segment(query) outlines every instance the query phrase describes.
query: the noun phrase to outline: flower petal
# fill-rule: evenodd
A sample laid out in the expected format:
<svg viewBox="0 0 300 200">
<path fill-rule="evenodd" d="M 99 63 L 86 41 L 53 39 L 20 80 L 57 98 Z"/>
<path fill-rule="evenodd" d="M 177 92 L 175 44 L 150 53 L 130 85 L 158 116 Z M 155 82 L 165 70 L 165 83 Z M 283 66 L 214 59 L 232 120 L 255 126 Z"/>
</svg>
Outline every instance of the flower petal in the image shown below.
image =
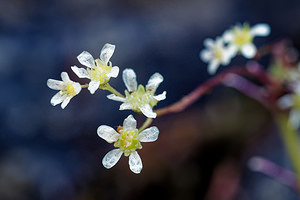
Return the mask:
<svg viewBox="0 0 300 200">
<path fill-rule="evenodd" d="M 116 149 L 109 151 L 104 157 L 102 160 L 102 163 L 105 168 L 109 169 L 113 167 L 118 161 L 122 155 L 123 152 L 119 149 Z"/>
<path fill-rule="evenodd" d="M 258 24 L 252 27 L 250 31 L 250 34 L 253 36 L 268 36 L 270 33 L 270 26 L 268 24 L 262 23 L 260 24 Z"/>
<path fill-rule="evenodd" d="M 119 67 L 115 66 L 113 67 L 112 67 L 110 72 L 108 73 L 107 74 L 108 77 L 111 77 L 116 78 L 118 76 L 119 72 Z"/>
<path fill-rule="evenodd" d="M 132 131 L 136 129 L 137 123 L 133 116 L 131 115 L 130 115 L 124 120 L 123 125 L 123 129 L 126 130 L 132 130 Z"/>
<path fill-rule="evenodd" d="M 226 42 L 232 42 L 230 41 L 234 40 L 234 34 L 232 30 L 228 30 L 224 32 L 222 36 L 223 40 Z"/>
<path fill-rule="evenodd" d="M 107 98 L 115 101 L 124 102 L 126 101 L 126 99 L 122 97 L 117 96 L 114 94 L 109 94 L 111 95 L 107 95 Z"/>
<path fill-rule="evenodd" d="M 111 45 L 113 44 L 106 43 L 103 47 L 100 54 L 100 58 L 107 66 L 108 61 L 109 61 L 113 54 L 115 49 L 115 45 Z"/>
<path fill-rule="evenodd" d="M 63 72 L 61 73 L 61 77 L 63 81 L 63 82 L 67 83 L 71 81 L 67 73 L 68 72 Z"/>
<path fill-rule="evenodd" d="M 289 120 L 292 126 L 296 129 L 298 129 L 300 124 L 300 110 L 296 109 L 294 109 L 290 111 L 290 113 Z"/>
<path fill-rule="evenodd" d="M 153 94 L 157 91 L 156 90 L 160 84 L 164 80 L 162 75 L 159 73 L 154 73 L 150 78 L 146 86 L 146 90 L 149 91 L 150 89 Z"/>
<path fill-rule="evenodd" d="M 66 97 L 66 95 L 62 95 L 61 92 L 56 93 L 52 98 L 51 97 L 50 103 L 54 106 L 62 102 L 63 102 L 63 101 Z"/>
<path fill-rule="evenodd" d="M 155 127 L 151 127 L 146 129 L 139 134 L 140 138 L 140 142 L 152 142 L 157 140 L 159 134 L 159 130 L 158 128 L 154 126 Z"/>
<path fill-rule="evenodd" d="M 78 82 L 74 82 L 72 85 L 74 88 L 76 94 L 77 94 L 81 91 L 82 87 L 81 86 Z"/>
<path fill-rule="evenodd" d="M 200 57 L 203 62 L 209 62 L 212 58 L 213 56 L 212 51 L 205 49 L 200 52 Z"/>
<path fill-rule="evenodd" d="M 94 68 L 95 64 L 95 62 L 93 57 L 89 52 L 85 51 L 84 51 L 79 55 L 77 57 L 78 61 L 83 65 L 90 68 Z"/>
<path fill-rule="evenodd" d="M 126 103 L 121 104 L 119 110 L 130 110 L 134 107 L 129 103 L 125 102 Z"/>
<path fill-rule="evenodd" d="M 47 86 L 52 89 L 57 90 L 62 90 L 60 89 L 64 86 L 64 82 L 52 79 L 48 79 L 47 82 Z"/>
<path fill-rule="evenodd" d="M 130 154 L 129 159 L 129 164 L 131 171 L 137 174 L 141 172 L 142 168 L 143 168 L 141 159 L 139 155 L 135 150 L 134 152 Z"/>
<path fill-rule="evenodd" d="M 98 136 L 110 143 L 117 141 L 120 135 L 111 127 L 104 125 L 102 125 L 98 127 L 97 132 Z"/>
<path fill-rule="evenodd" d="M 88 88 L 88 89 L 92 95 L 93 94 L 94 94 L 97 89 L 99 88 L 100 82 L 101 81 L 97 81 L 94 80 L 90 81 Z"/>
<path fill-rule="evenodd" d="M 215 44 L 214 40 L 210 38 L 206 38 L 208 39 L 205 39 L 203 43 L 205 47 L 210 48 L 214 48 L 214 44 Z"/>
<path fill-rule="evenodd" d="M 243 45 L 241 48 L 241 52 L 243 55 L 245 57 L 249 59 L 253 58 L 255 55 L 257 50 L 256 49 L 255 45 L 251 43 L 250 43 Z"/>
<path fill-rule="evenodd" d="M 61 105 L 61 108 L 64 109 L 68 104 L 72 98 L 74 96 L 66 96 L 66 97 L 63 101 Z"/>
<path fill-rule="evenodd" d="M 152 97 L 158 101 L 162 101 L 162 100 L 166 99 L 166 92 L 165 90 L 162 94 L 154 96 Z"/>
<path fill-rule="evenodd" d="M 76 75 L 80 78 L 89 78 L 90 80 L 90 77 L 86 69 L 82 68 L 78 68 L 77 66 L 72 66 L 71 68 Z"/>
<path fill-rule="evenodd" d="M 278 105 L 281 109 L 287 109 L 291 107 L 294 103 L 293 95 L 289 94 L 287 94 L 279 98 L 277 103 Z"/>
<path fill-rule="evenodd" d="M 216 74 L 215 73 L 218 68 L 220 64 L 219 60 L 215 59 L 214 59 L 209 63 L 208 68 L 208 73 L 212 75 L 212 74 Z"/>
<path fill-rule="evenodd" d="M 153 112 L 153 111 L 150 105 L 148 104 L 144 104 L 143 106 L 139 107 L 139 108 L 144 115 L 149 118 L 156 118 L 157 114 Z"/>
<path fill-rule="evenodd" d="M 123 73 L 122 77 L 126 87 L 127 88 L 129 92 L 137 90 L 137 86 L 136 75 L 133 69 L 125 69 L 123 72 Z"/>
</svg>

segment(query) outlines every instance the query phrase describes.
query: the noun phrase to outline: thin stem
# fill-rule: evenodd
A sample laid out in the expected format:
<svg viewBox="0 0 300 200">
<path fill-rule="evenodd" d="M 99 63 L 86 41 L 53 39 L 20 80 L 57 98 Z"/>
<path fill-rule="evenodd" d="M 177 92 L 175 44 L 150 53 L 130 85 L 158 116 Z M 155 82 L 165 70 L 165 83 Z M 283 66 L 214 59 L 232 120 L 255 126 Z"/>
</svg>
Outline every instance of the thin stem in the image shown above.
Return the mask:
<svg viewBox="0 0 300 200">
<path fill-rule="evenodd" d="M 125 98 L 124 95 L 123 95 L 117 91 L 117 90 L 112 87 L 111 87 L 109 83 L 105 83 L 107 84 L 101 85 L 99 87 L 100 89 L 107 90 L 116 95 L 117 96 Z"/>
<path fill-rule="evenodd" d="M 153 120 L 153 118 L 147 118 L 143 124 L 139 129 L 138 132 L 140 132 L 147 128 L 148 127 L 149 127 Z"/>
<path fill-rule="evenodd" d="M 286 114 L 276 114 L 275 117 L 277 123 L 281 131 L 281 135 L 285 145 L 293 167 L 294 168 L 297 179 L 298 188 L 299 190 L 300 182 L 300 152 L 298 134 L 297 132 L 292 126 L 289 122 L 289 116 Z"/>
<path fill-rule="evenodd" d="M 81 88 L 88 88 L 89 85 L 87 84 L 83 84 L 85 85 L 81 85 Z"/>
<path fill-rule="evenodd" d="M 211 78 L 205 82 L 200 85 L 190 93 L 182 98 L 182 99 L 167 107 L 156 110 L 157 115 L 160 116 L 167 114 L 173 113 L 180 112 L 184 110 L 191 105 L 201 97 L 215 87 L 221 84 L 229 78 L 234 74 L 240 75 L 243 76 L 249 76 L 254 77 L 258 80 L 265 85 L 270 86 L 273 88 L 280 88 L 280 84 L 271 77 L 269 76 L 267 72 L 255 63 L 252 63 L 252 65 L 233 68 L 227 71 L 217 75 Z"/>
</svg>

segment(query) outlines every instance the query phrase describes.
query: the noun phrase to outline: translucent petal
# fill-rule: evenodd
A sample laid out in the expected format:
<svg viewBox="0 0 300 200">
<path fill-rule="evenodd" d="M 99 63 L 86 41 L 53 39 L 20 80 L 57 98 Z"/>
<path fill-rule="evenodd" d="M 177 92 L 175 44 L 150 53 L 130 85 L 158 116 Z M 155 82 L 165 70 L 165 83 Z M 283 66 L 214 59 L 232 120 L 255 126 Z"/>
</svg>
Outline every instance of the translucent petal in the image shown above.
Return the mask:
<svg viewBox="0 0 300 200">
<path fill-rule="evenodd" d="M 150 89 L 153 94 L 157 91 L 156 90 L 160 84 L 164 80 L 162 75 L 159 73 L 154 73 L 150 78 L 146 86 L 146 90 L 148 90 L 149 91 Z"/>
<path fill-rule="evenodd" d="M 279 98 L 277 103 L 278 105 L 281 109 L 287 109 L 291 107 L 294 103 L 293 95 L 289 94 L 287 94 Z"/>
<path fill-rule="evenodd" d="M 61 79 L 62 77 L 63 82 L 67 83 L 71 81 L 67 73 L 66 72 L 62 72 L 61 75 Z"/>
<path fill-rule="evenodd" d="M 294 110 L 291 110 L 289 118 L 289 120 L 292 126 L 296 129 L 298 129 L 300 124 L 300 110 L 296 109 L 292 109 Z"/>
<path fill-rule="evenodd" d="M 268 24 L 260 23 L 262 24 L 258 24 L 252 27 L 250 31 L 250 34 L 253 36 L 268 36 L 270 33 L 270 26 Z"/>
<path fill-rule="evenodd" d="M 256 49 L 255 45 L 253 43 L 249 43 L 244 45 L 241 47 L 241 52 L 243 56 L 249 59 L 253 58 L 255 55 L 257 50 Z"/>
<path fill-rule="evenodd" d="M 111 95 L 107 95 L 107 98 L 115 101 L 124 102 L 126 101 L 126 99 L 122 97 L 117 96 L 114 94 L 109 94 Z"/>
<path fill-rule="evenodd" d="M 98 127 L 97 132 L 98 136 L 110 143 L 117 141 L 120 135 L 111 127 L 104 125 L 102 125 Z"/>
<path fill-rule="evenodd" d="M 162 94 L 154 96 L 152 97 L 158 101 L 162 101 L 162 100 L 166 99 L 166 92 L 165 90 Z"/>
<path fill-rule="evenodd" d="M 135 70 L 129 69 L 125 69 L 123 72 L 123 73 L 122 77 L 126 87 L 127 88 L 129 92 L 137 90 L 137 86 L 136 75 L 134 71 Z"/>
<path fill-rule="evenodd" d="M 94 68 L 95 64 L 95 62 L 93 57 L 89 52 L 85 51 L 84 51 L 79 55 L 77 57 L 78 61 L 83 65 L 90 68 Z"/>
<path fill-rule="evenodd" d="M 60 89 L 64 86 L 64 82 L 52 79 L 48 79 L 47 82 L 47 86 L 52 89 L 57 90 L 62 90 Z"/>
<path fill-rule="evenodd" d="M 114 52 L 115 48 L 115 45 L 109 44 L 110 43 L 106 43 L 103 47 L 100 54 L 100 58 L 107 66 L 107 64 L 112 56 Z"/>
<path fill-rule="evenodd" d="M 126 102 L 122 104 L 121 103 L 119 110 L 130 110 L 134 107 L 129 103 L 126 103 Z"/>
<path fill-rule="evenodd" d="M 97 89 L 99 88 L 100 82 L 101 81 L 96 81 L 92 80 L 92 82 L 91 80 L 88 87 L 88 91 L 89 90 L 91 94 L 94 94 Z"/>
<path fill-rule="evenodd" d="M 159 133 L 159 129 L 156 127 L 151 127 L 149 128 L 148 128 L 143 131 L 139 134 L 140 138 L 140 142 L 152 142 L 157 140 Z"/>
<path fill-rule="evenodd" d="M 80 78 L 89 78 L 90 80 L 90 77 L 86 69 L 82 68 L 78 68 L 77 66 L 72 66 L 71 68 L 76 75 Z"/>
<path fill-rule="evenodd" d="M 50 103 L 54 106 L 62 102 L 63 102 L 63 101 L 66 97 L 66 95 L 61 95 L 61 93 L 59 92 L 57 93 L 51 98 Z"/>
<path fill-rule="evenodd" d="M 203 49 L 200 53 L 200 58 L 201 58 L 203 62 L 208 62 L 212 59 L 213 55 L 212 51 L 204 49 L 204 51 Z"/>
<path fill-rule="evenodd" d="M 153 112 L 153 111 L 150 105 L 148 104 L 144 104 L 143 106 L 139 107 L 141 111 L 146 117 L 151 118 L 156 118 L 157 114 Z"/>
<path fill-rule="evenodd" d="M 116 149 L 109 151 L 104 157 L 102 160 L 102 163 L 105 168 L 109 169 L 113 167 L 118 161 L 122 155 L 123 152 L 119 149 Z"/>
<path fill-rule="evenodd" d="M 81 91 L 82 87 L 81 86 L 78 82 L 75 82 L 71 85 L 73 85 L 76 95 L 77 94 Z"/>
<path fill-rule="evenodd" d="M 209 63 L 208 68 L 208 73 L 212 75 L 212 74 L 216 74 L 215 73 L 218 68 L 220 64 L 219 60 L 215 59 L 214 59 Z"/>
<path fill-rule="evenodd" d="M 68 104 L 72 98 L 72 96 L 66 96 L 61 105 L 61 108 L 64 109 Z"/>
<path fill-rule="evenodd" d="M 132 131 L 136 129 L 137 123 L 133 116 L 131 115 L 130 115 L 124 120 L 123 125 L 123 129 L 126 130 L 132 130 Z"/>
<path fill-rule="evenodd" d="M 204 45 L 205 46 L 209 48 L 214 48 L 214 40 L 210 38 L 206 38 L 208 39 L 205 39 L 203 43 Z"/>
<path fill-rule="evenodd" d="M 137 152 L 135 150 L 134 152 L 130 154 L 129 159 L 129 164 L 131 171 L 137 174 L 141 172 L 142 168 L 143 168 L 141 159 Z"/>
<path fill-rule="evenodd" d="M 118 76 L 119 72 L 119 67 L 115 66 L 113 68 L 112 66 L 110 73 L 107 74 L 107 76 L 115 78 Z"/>
<path fill-rule="evenodd" d="M 234 38 L 234 34 L 232 30 L 228 30 L 224 32 L 222 38 L 223 36 L 223 40 L 226 42 L 229 42 L 233 40 Z"/>
</svg>

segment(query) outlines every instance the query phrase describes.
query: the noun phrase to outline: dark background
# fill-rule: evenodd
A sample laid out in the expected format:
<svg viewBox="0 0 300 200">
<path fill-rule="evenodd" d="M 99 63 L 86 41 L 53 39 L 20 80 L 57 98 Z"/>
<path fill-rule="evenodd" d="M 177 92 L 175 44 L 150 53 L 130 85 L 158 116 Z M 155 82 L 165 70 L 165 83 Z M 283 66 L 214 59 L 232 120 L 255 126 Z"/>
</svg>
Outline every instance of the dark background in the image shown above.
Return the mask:
<svg viewBox="0 0 300 200">
<path fill-rule="evenodd" d="M 262 1 L 254 0 L 241 1 L 235 0 L 172 0 L 154 0 L 150 1 L 136 0 L 127 1 L 113 0 L 79 0 L 75 1 L 65 0 L 42 1 L 38 0 L 5 0 L 0 2 L 0 134 L 0 199 L 37 199 L 209 199 L 224 200 L 228 199 L 255 200 L 293 200 L 298 198 L 292 189 L 263 174 L 249 170 L 246 162 L 253 156 L 258 155 L 268 159 L 286 168 L 292 169 L 277 130 L 268 111 L 256 102 L 231 89 L 221 86 L 202 98 L 184 112 L 158 118 L 152 123 L 160 129 L 160 139 L 154 143 L 144 144 L 140 153 L 144 166 L 141 175 L 136 175 L 129 170 L 127 157 L 123 156 L 116 166 L 107 171 L 101 164 L 102 157 L 114 147 L 97 136 L 96 129 L 103 124 L 117 128 L 132 111 L 118 111 L 120 103 L 106 99 L 108 92 L 98 90 L 93 96 L 85 89 L 63 110 L 58 106 L 54 107 L 50 105 L 50 99 L 56 92 L 46 87 L 47 78 L 59 79 L 62 71 L 68 72 L 72 80 L 80 81 L 71 70 L 72 65 L 81 66 L 76 58 L 84 49 L 97 58 L 103 45 L 108 42 L 116 45 L 116 49 L 111 61 L 122 70 L 129 67 L 136 71 L 139 83 L 146 84 L 152 73 L 159 72 L 164 76 L 165 80 L 160 86 L 157 93 L 167 90 L 167 99 L 159 103 L 157 107 L 164 107 L 178 100 L 210 77 L 206 69 L 207 64 L 200 60 L 199 53 L 203 48 L 203 40 L 208 37 L 214 38 L 236 23 L 268 23 L 271 28 L 271 36 L 264 38 L 258 38 L 254 40 L 258 46 L 284 38 L 292 40 L 296 48 L 300 47 L 300 0 L 275 1 L 271 0 Z M 115 79 L 109 82 L 121 92 L 126 89 L 120 75 Z M 140 126 L 145 117 L 134 114 Z M 238 57 L 232 62 L 237 63 L 246 63 L 245 59 Z M 218 73 L 230 67 L 219 67 Z"/>
</svg>

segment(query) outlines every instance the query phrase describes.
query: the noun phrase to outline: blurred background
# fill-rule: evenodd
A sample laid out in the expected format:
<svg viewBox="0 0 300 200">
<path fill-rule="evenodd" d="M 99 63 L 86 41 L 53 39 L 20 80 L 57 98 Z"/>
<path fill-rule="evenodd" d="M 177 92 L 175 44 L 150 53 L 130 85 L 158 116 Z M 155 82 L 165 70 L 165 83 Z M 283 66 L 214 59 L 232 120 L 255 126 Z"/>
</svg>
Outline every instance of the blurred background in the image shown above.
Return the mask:
<svg viewBox="0 0 300 200">
<path fill-rule="evenodd" d="M 258 23 L 268 23 L 271 27 L 271 36 L 264 38 L 258 38 L 254 40 L 258 46 L 285 38 L 290 39 L 296 48 L 300 49 L 300 0 L 267 0 L 263 1 L 253 0 L 242 1 L 234 0 L 176 0 L 154 1 L 132 0 L 123 1 L 117 0 L 54 0 L 50 1 L 32 0 L 2 0 L 0 4 L 0 151 L 0 199 L 6 200 L 63 199 L 90 200 L 97 199 L 173 199 L 238 200 L 291 200 L 298 199 L 295 191 L 291 188 L 263 173 L 254 171 L 249 168 L 249 160 L 254 156 L 259 156 L 288 169 L 292 168 L 278 132 L 269 112 L 258 103 L 232 89 L 221 86 L 216 88 L 183 112 L 165 116 L 155 119 L 153 124 L 159 127 L 160 133 L 159 140 L 153 143 L 144 144 L 143 149 L 139 151 L 144 167 L 141 174 L 137 175 L 129 170 L 128 157 L 122 157 L 115 167 L 109 170 L 105 169 L 101 163 L 103 156 L 115 147 L 97 136 L 97 126 L 106 125 L 117 128 L 132 111 L 118 111 L 120 103 L 108 100 L 106 96 L 108 92 L 99 90 L 92 96 L 86 89 L 71 100 L 70 104 L 63 110 L 58 106 L 52 107 L 49 100 L 57 92 L 48 88 L 46 84 L 48 78 L 60 80 L 60 72 L 67 71 L 73 81 L 86 82 L 77 78 L 71 70 L 72 65 L 81 66 L 75 57 L 85 50 L 97 58 L 103 45 L 107 43 L 116 44 L 116 49 L 111 61 L 122 70 L 129 67 L 136 71 L 139 84 L 146 84 L 150 76 L 156 72 L 161 73 L 165 79 L 158 89 L 157 93 L 167 90 L 167 99 L 158 104 L 158 108 L 174 103 L 209 78 L 205 64 L 200 60 L 199 53 L 203 48 L 203 40 L 208 37 L 213 38 L 222 34 L 225 30 L 239 22 L 247 22 L 251 25 Z M 120 76 L 110 81 L 111 85 L 123 92 L 125 87 Z M 144 122 L 145 117 L 134 114 L 139 126 Z M 235 64 L 246 63 L 245 59 L 238 57 L 233 62 Z M 219 67 L 218 73 L 229 68 Z"/>
</svg>

